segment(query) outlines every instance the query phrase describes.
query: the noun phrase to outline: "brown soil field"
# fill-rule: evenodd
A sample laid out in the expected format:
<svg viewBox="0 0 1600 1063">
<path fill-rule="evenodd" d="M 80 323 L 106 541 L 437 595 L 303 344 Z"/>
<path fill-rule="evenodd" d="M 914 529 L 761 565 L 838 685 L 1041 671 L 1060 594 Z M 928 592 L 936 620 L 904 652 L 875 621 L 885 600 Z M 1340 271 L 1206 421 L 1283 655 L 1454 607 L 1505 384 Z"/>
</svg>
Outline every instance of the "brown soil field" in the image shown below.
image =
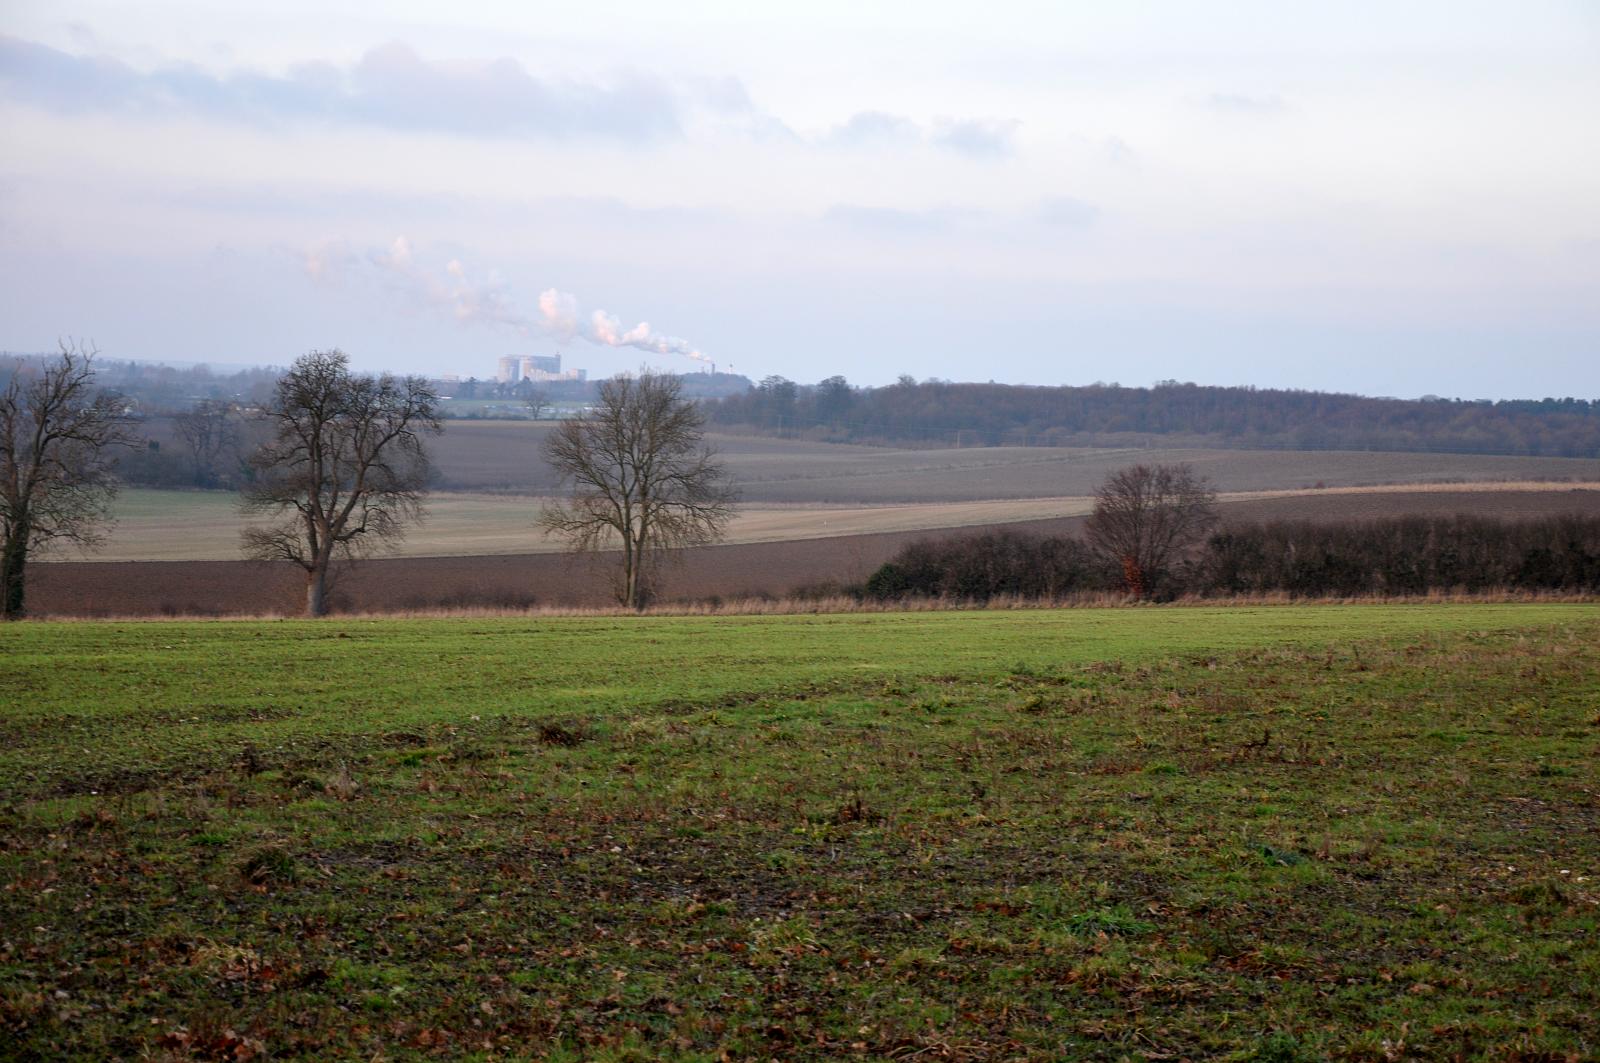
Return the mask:
<svg viewBox="0 0 1600 1063">
<path fill-rule="evenodd" d="M 723 540 L 730 545 L 965 527 L 1080 516 L 1092 511 L 1093 498 L 1085 496 L 957 502 L 925 502 L 879 505 L 746 503 L 740 506 Z M 241 518 L 234 494 L 217 491 L 161 491 L 140 488 L 122 491 L 114 507 L 116 522 L 109 535 L 84 560 L 97 562 L 239 560 Z M 563 552 L 565 543 L 542 532 L 534 523 L 546 500 L 514 494 L 436 492 L 429 498 L 427 520 L 411 528 L 390 557 L 430 557 Z M 1303 494 L 1321 495 L 1446 492 L 1537 492 L 1582 487 L 1600 491 L 1600 484 L 1543 483 L 1381 485 L 1263 492 L 1224 492 L 1220 497 L 1224 503 Z"/>
<path fill-rule="evenodd" d="M 1600 461 L 1428 454 L 1203 450 L 1077 450 L 1038 448 L 999 448 L 990 450 L 898 451 L 902 463 L 885 470 L 797 465 L 790 476 L 773 475 L 770 464 L 731 463 L 749 500 L 776 503 L 884 504 L 1089 496 L 1109 474 L 1135 463 L 1189 463 L 1228 493 L 1295 489 L 1508 481 L 1561 481 L 1592 482 L 1600 478 Z"/>
<path fill-rule="evenodd" d="M 213 615 L 295 613 L 300 605 L 301 583 L 296 569 L 237 561 L 185 561 L 181 562 L 55 562 L 34 564 L 29 570 L 30 607 L 36 615 L 71 616 Z M 549 553 L 489 556 L 405 558 L 368 561 L 342 577 L 334 594 L 339 609 L 374 611 L 485 606 L 600 605 L 608 603 L 606 577 L 583 561 Z M 979 527 L 955 528 L 707 547 L 685 551 L 681 563 L 671 569 L 662 588 L 667 599 L 782 595 L 803 584 L 860 581 L 908 541 L 929 536 L 971 534 Z M 1401 515 L 1470 513 L 1511 518 L 1578 512 L 1600 515 L 1600 490 L 1501 491 L 1436 489 L 1419 491 L 1331 492 L 1230 501 L 1221 510 L 1228 523 L 1277 519 L 1342 520 Z M 1043 534 L 1074 534 L 1081 528 L 1082 516 L 1008 523 L 1007 528 Z"/>
</svg>

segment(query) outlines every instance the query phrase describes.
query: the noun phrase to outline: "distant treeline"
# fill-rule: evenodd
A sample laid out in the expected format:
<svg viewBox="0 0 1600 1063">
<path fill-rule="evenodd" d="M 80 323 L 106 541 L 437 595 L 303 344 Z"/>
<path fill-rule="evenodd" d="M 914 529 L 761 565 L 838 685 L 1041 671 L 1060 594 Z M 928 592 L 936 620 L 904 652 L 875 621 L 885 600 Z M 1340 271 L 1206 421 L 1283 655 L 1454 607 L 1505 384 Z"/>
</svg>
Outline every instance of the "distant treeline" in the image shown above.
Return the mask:
<svg viewBox="0 0 1600 1063">
<path fill-rule="evenodd" d="M 548 403 L 592 402 L 596 399 L 601 379 L 500 382 L 496 380 L 470 377 L 465 379 L 439 380 L 434 382 L 440 395 L 454 400 L 516 403 L 526 404 L 536 397 Z M 754 387 L 748 378 L 737 374 L 704 372 L 688 372 L 680 375 L 683 396 L 695 399 L 713 399 L 744 394 Z M 461 414 L 447 406 L 441 411 L 445 419 L 482 419 L 483 415 L 476 413 Z"/>
<path fill-rule="evenodd" d="M 101 357 L 95 360 L 96 384 L 125 397 L 132 415 L 142 418 L 182 414 L 203 402 L 227 402 L 241 409 L 253 408 L 266 400 L 284 370 L 276 367 L 212 367 L 202 364 L 182 367 Z M 550 403 L 573 403 L 594 401 L 600 380 L 521 381 L 502 383 L 494 379 L 433 379 L 432 383 L 441 396 L 458 400 L 509 403 L 523 408 L 535 395 Z M 745 394 L 754 388 L 750 378 L 733 373 L 692 371 L 681 374 L 684 396 L 696 399 L 712 399 Z M 53 357 L 49 354 L 0 352 L 0 385 L 8 378 L 10 368 L 18 363 Z M 460 414 L 447 405 L 441 411 L 443 418 L 481 419 L 482 413 Z"/>
<path fill-rule="evenodd" d="M 112 465 L 118 478 L 127 484 L 158 487 L 233 488 L 249 476 L 244 461 L 253 412 L 269 397 L 282 371 L 274 368 L 212 369 L 203 365 L 185 367 L 100 358 L 94 360 L 94 386 L 114 394 L 119 400 L 132 445 L 115 448 Z M 0 389 L 6 385 L 23 365 L 53 360 L 56 355 L 0 353 Z"/>
<path fill-rule="evenodd" d="M 1220 596 L 1282 592 L 1295 596 L 1407 596 L 1436 592 L 1506 590 L 1600 592 L 1600 517 L 1577 515 L 1514 521 L 1463 515 L 1454 517 L 1409 517 L 1327 524 L 1293 521 L 1232 525 L 1213 534 L 1198 552 L 1163 578 L 1162 596 Z M 979 534 L 911 542 L 853 592 L 868 599 L 944 598 L 979 602 L 998 597 L 1053 599 L 1080 592 L 1117 591 L 1123 574 L 1099 561 L 1082 541 L 1068 537 L 1043 537 L 999 530 Z"/>
<path fill-rule="evenodd" d="M 95 361 L 96 385 L 125 396 L 138 414 L 145 416 L 183 413 L 203 401 L 228 403 L 248 408 L 268 399 L 282 370 L 268 367 L 214 368 L 203 365 L 184 367 L 100 358 Z"/>
<path fill-rule="evenodd" d="M 1309 391 L 1204 386 L 1168 381 L 1146 389 L 1097 384 L 1079 387 L 1044 387 L 915 381 L 908 377 L 883 388 L 854 388 L 839 376 L 809 386 L 770 376 L 748 392 L 706 404 L 712 423 L 723 430 L 801 436 L 831 441 L 929 446 L 1064 445 L 1120 446 L 1145 444 L 1300 449 L 1351 449 L 1587 457 L 1600 457 L 1600 401 L 1569 398 L 1533 400 L 1388 399 Z"/>
</svg>

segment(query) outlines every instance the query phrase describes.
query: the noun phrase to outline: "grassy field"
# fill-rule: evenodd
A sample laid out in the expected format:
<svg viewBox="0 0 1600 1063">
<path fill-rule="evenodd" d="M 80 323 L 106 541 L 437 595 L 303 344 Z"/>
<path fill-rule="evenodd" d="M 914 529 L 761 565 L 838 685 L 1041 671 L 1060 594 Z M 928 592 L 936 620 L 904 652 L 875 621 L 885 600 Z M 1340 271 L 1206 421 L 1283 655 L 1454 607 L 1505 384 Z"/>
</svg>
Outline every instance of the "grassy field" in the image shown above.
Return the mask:
<svg viewBox="0 0 1600 1063">
<path fill-rule="evenodd" d="M 1600 1052 L 1600 608 L 1476 605 L 1058 611 L 817 617 L 10 625 L 0 634 L 0 1041 L 12 1055 L 54 1058 L 428 1057 L 637 1059 L 902 1058 L 1581 1059 Z"/>
</svg>

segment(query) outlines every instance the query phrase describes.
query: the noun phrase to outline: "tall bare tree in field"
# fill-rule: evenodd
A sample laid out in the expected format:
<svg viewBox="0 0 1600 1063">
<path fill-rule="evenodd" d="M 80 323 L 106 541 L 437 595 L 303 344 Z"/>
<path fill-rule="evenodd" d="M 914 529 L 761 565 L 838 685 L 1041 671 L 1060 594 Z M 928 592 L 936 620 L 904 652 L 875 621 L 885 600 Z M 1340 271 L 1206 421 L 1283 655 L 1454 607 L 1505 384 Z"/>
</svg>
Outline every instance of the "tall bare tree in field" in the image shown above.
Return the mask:
<svg viewBox="0 0 1600 1063">
<path fill-rule="evenodd" d="M 244 553 L 253 559 L 292 561 L 306 572 L 308 616 L 327 613 L 329 577 L 335 563 L 364 556 L 402 540 L 407 525 L 422 518 L 429 467 L 423 436 L 441 432 L 437 395 L 422 377 L 366 376 L 350 372 L 347 356 L 337 350 L 306 354 L 281 378 L 263 415 L 273 435 L 249 458 L 257 479 L 243 489 L 243 512 L 268 517 L 270 522 L 243 531 Z"/>
<path fill-rule="evenodd" d="M 620 560 L 613 583 L 618 602 L 636 610 L 649 603 L 660 562 L 674 549 L 718 541 L 732 517 L 737 496 L 715 451 L 704 442 L 705 417 L 698 406 L 682 397 L 682 382 L 675 376 L 646 372 L 634 377 L 620 375 L 600 384 L 598 406 L 582 417 L 563 420 L 545 441 L 545 456 L 572 487 L 573 497 L 546 510 L 539 523 L 581 553 L 620 549 Z"/>
<path fill-rule="evenodd" d="M 1099 557 L 1120 573 L 1126 591 L 1142 598 L 1155 592 L 1182 554 L 1198 543 L 1216 523 L 1216 493 L 1210 482 L 1187 464 L 1132 466 L 1112 474 L 1097 490 L 1093 512 L 1085 526 L 1087 541 Z"/>
<path fill-rule="evenodd" d="M 113 475 L 114 447 L 132 443 L 119 398 L 94 387 L 93 350 L 65 343 L 58 356 L 39 365 L 21 361 L 0 367 L 0 540 L 0 616 L 9 621 L 25 615 L 25 568 L 30 557 L 67 543 L 87 550 L 101 542 L 117 486 Z"/>
</svg>

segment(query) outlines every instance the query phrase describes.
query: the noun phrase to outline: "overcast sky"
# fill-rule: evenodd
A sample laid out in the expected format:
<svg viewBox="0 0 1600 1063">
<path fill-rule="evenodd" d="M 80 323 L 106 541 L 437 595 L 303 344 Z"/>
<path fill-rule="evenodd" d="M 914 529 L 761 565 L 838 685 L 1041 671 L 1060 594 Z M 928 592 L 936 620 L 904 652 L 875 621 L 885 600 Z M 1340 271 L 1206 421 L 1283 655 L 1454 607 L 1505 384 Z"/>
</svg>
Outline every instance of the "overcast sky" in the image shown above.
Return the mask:
<svg viewBox="0 0 1600 1063">
<path fill-rule="evenodd" d="M 1134 2 L 918 2 L 422 3 L 9 0 L 0 6 L 0 349 L 45 350 L 65 335 L 91 338 L 107 356 L 283 365 L 308 349 L 341 346 L 361 367 L 492 375 L 499 354 L 559 352 L 596 375 L 645 364 L 689 370 L 705 359 L 747 375 L 885 383 L 898 375 L 1048 384 L 1177 379 L 1402 395 L 1600 397 L 1600 2 Z"/>
</svg>

